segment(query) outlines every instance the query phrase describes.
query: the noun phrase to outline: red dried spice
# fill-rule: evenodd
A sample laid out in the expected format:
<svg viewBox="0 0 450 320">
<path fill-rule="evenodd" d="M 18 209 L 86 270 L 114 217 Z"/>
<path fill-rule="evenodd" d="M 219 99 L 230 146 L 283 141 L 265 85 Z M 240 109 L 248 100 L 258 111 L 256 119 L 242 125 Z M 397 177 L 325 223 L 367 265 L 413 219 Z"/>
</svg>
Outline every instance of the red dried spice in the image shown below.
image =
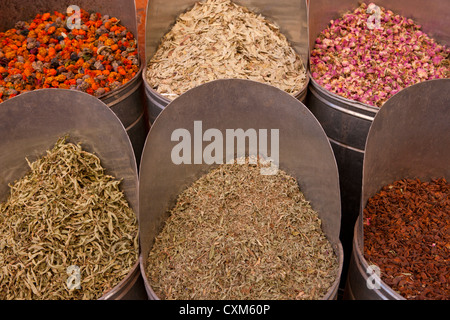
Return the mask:
<svg viewBox="0 0 450 320">
<path fill-rule="evenodd" d="M 382 188 L 376 195 L 369 199 L 363 212 L 364 216 L 364 250 L 366 260 L 380 268 L 382 280 L 401 295 L 407 299 L 433 300 L 450 299 L 450 185 L 444 178 L 434 179 L 429 182 L 422 182 L 418 179 L 402 179 Z"/>
</svg>

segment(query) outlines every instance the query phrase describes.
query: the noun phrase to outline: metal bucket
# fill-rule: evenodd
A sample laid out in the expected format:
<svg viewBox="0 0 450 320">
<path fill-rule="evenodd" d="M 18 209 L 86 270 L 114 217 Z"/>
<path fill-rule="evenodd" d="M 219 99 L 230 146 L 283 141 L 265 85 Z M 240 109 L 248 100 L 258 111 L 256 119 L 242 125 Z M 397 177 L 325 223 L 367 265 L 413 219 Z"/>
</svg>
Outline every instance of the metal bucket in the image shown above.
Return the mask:
<svg viewBox="0 0 450 320">
<path fill-rule="evenodd" d="M 368 132 L 374 118 L 379 108 L 347 99 L 330 92 L 320 85 L 310 76 L 309 88 L 305 103 L 322 125 L 330 141 L 334 151 L 339 170 L 342 205 L 341 239 L 344 249 L 345 257 L 344 274 L 347 269 L 352 246 L 353 228 L 358 216 L 361 197 L 362 170 L 365 144 Z M 411 18 L 421 25 L 425 32 L 442 44 L 450 45 L 450 20 L 447 13 L 450 12 L 450 2 L 445 0 L 435 0 L 427 2 L 426 11 L 423 7 L 424 3 L 420 0 L 415 0 L 406 2 L 402 0 L 378 0 L 376 4 L 391 10 L 395 13 Z M 330 20 L 338 18 L 344 13 L 359 6 L 359 0 L 344 0 L 340 1 L 326 0 L 314 0 L 309 3 L 309 41 L 310 51 L 314 48 L 316 38 L 328 25 Z"/>
<path fill-rule="evenodd" d="M 48 12 L 58 11 L 65 14 L 67 9 L 71 5 L 76 5 L 85 10 L 92 10 L 99 13 L 117 17 L 125 27 L 132 32 L 137 40 L 138 35 L 135 2 L 128 0 L 109 1 L 107 0 L 79 0 L 75 2 L 70 0 L 38 0 L 30 1 L 2 0 L 0 4 L 0 30 L 6 30 L 13 27 L 17 21 L 33 19 L 36 15 Z M 141 66 L 139 71 L 129 82 L 115 90 L 98 97 L 103 102 L 110 107 L 113 112 L 119 117 L 125 127 L 133 146 L 136 158 L 139 162 L 142 150 L 149 127 L 146 118 L 146 113 L 145 100 L 143 96 L 142 79 L 141 75 L 143 68 L 142 58 L 139 57 Z"/>
<path fill-rule="evenodd" d="M 4 152 L 0 152 L 0 201 L 5 201 L 9 190 L 8 185 L 23 176 L 29 169 L 25 157 L 33 161 L 54 145 L 59 138 L 69 134 L 69 141 L 82 143 L 84 149 L 97 155 L 106 171 L 117 178 L 122 178 L 121 188 L 134 212 L 138 213 L 138 179 L 136 162 L 131 143 L 122 124 L 114 113 L 103 103 L 94 97 L 82 92 L 60 89 L 42 89 L 22 94 L 6 101 L 0 105 L 0 147 Z M 147 299 L 139 269 L 139 260 L 135 265 L 124 280 L 100 298 L 109 300 L 122 299 Z"/>
<path fill-rule="evenodd" d="M 330 144 L 321 126 L 308 109 L 299 101 L 290 95 L 272 86 L 248 80 L 227 79 L 209 82 L 188 91 L 170 103 L 160 114 L 151 128 L 144 149 L 140 169 L 139 201 L 140 209 L 141 272 L 149 298 L 158 299 L 146 278 L 147 258 L 156 237 L 168 216 L 167 209 L 174 205 L 178 195 L 187 187 L 216 164 L 209 165 L 204 163 L 193 165 L 186 164 L 174 165 L 171 156 L 171 150 L 177 143 L 171 141 L 172 131 L 182 127 L 194 135 L 194 121 L 201 120 L 203 129 L 214 128 L 225 134 L 226 129 L 256 129 L 279 129 L 279 167 L 297 179 L 302 190 L 314 209 L 318 211 L 322 222 L 323 229 L 334 249 L 339 261 L 338 277 L 324 299 L 336 299 L 343 262 L 343 250 L 339 239 L 340 217 L 340 205 L 339 182 L 337 167 Z M 260 149 L 259 153 L 267 158 L 267 154 Z M 248 144 L 245 151 L 250 153 Z"/>
<path fill-rule="evenodd" d="M 363 170 L 362 193 L 359 215 L 354 228 L 353 250 L 349 268 L 345 297 L 351 299 L 405 299 L 382 281 L 380 289 L 369 289 L 367 283 L 371 274 L 367 273 L 368 263 L 364 257 L 363 246 L 363 229 L 362 220 L 363 210 L 369 198 L 376 194 L 382 187 L 403 178 L 418 178 L 424 181 L 439 177 L 450 178 L 450 137 L 449 133 L 450 113 L 448 108 L 450 104 L 450 79 L 441 79 L 428 81 L 414 85 L 401 91 L 386 102 L 377 114 L 369 131 L 365 150 Z"/>
<path fill-rule="evenodd" d="M 145 65 L 142 75 L 144 82 L 145 94 L 147 101 L 149 117 L 150 122 L 153 123 L 157 116 L 171 101 L 157 92 L 148 85 L 146 78 L 147 64 L 156 51 L 160 43 L 161 38 L 171 29 L 178 15 L 192 8 L 199 0 L 173 0 L 169 2 L 162 0 L 149 0 L 147 9 L 146 32 Z M 275 22 L 280 28 L 280 30 L 286 37 L 294 49 L 300 56 L 306 68 L 309 60 L 307 9 L 306 0 L 284 0 L 275 2 L 270 0 L 232 0 L 237 4 L 248 8 L 253 12 L 259 13 L 271 21 Z M 303 89 L 294 96 L 304 103 L 306 97 L 309 77 L 307 74 L 307 81 Z"/>
</svg>

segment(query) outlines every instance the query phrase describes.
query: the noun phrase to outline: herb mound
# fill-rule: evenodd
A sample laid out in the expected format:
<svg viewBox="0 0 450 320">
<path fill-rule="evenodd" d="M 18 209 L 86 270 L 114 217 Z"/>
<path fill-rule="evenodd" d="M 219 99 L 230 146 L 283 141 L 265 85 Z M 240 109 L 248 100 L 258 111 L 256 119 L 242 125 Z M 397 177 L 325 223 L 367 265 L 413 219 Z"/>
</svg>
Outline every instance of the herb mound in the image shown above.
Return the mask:
<svg viewBox="0 0 450 320">
<path fill-rule="evenodd" d="M 394 290 L 407 299 L 413 300 L 450 300 L 450 185 L 445 178 L 440 178 L 429 181 L 422 181 L 418 179 L 402 179 L 385 186 L 376 194 L 368 200 L 364 212 L 364 255 L 370 264 L 375 264 L 380 268 L 382 280 Z"/>
<path fill-rule="evenodd" d="M 331 20 L 329 26 L 320 33 L 311 52 L 311 74 L 318 84 L 333 93 L 346 98 L 376 107 L 380 107 L 390 98 L 403 89 L 423 81 L 450 77 L 450 48 L 439 44 L 428 35 L 421 30 L 421 26 L 415 23 L 412 19 L 396 14 L 390 10 L 370 4 L 362 3 L 359 7 L 352 11 L 347 12 L 337 19 Z M 379 27 L 371 28 L 371 18 L 375 18 L 379 9 Z"/>
<path fill-rule="evenodd" d="M 200 178 L 178 196 L 178 200 L 162 230 L 156 239 L 147 261 L 147 277 L 155 293 L 162 299 L 320 299 L 327 293 L 337 277 L 338 261 L 332 246 L 321 229 L 321 220 L 300 191 L 296 180 L 279 169 L 275 175 L 260 175 L 261 163 L 251 165 L 247 158 L 246 164 L 227 164 L 219 166 Z"/>
<path fill-rule="evenodd" d="M 0 204 L 0 299 L 98 299 L 125 278 L 138 259 L 138 230 L 136 217 L 119 188 L 120 180 L 115 180 L 112 176 L 106 175 L 97 156 L 82 150 L 81 146 L 66 142 L 61 138 L 46 155 L 32 163 L 28 162 L 31 171 L 10 186 L 10 194 L 6 202 Z M 79 284 L 74 270 L 79 270 Z"/>
<path fill-rule="evenodd" d="M 276 25 L 259 15 L 244 7 L 238 5 L 229 0 L 208 0 L 203 2 L 197 2 L 193 8 L 179 16 L 171 30 L 161 39 L 161 43 L 155 54 L 149 62 L 146 77 L 148 84 L 160 94 L 171 100 L 192 88 L 213 80 L 230 78 L 247 79 L 272 85 L 293 95 L 298 94 L 305 87 L 307 80 L 306 72 L 303 62 Z"/>
</svg>

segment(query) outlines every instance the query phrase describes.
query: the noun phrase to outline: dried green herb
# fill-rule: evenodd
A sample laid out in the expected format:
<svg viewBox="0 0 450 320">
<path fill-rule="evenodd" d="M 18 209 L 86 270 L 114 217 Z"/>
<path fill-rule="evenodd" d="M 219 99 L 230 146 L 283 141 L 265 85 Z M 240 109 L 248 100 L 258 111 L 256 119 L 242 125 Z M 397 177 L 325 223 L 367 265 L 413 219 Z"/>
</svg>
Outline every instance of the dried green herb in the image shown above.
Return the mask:
<svg viewBox="0 0 450 320">
<path fill-rule="evenodd" d="M 32 163 L 27 160 L 31 171 L 10 186 L 10 194 L 6 202 L 0 204 L 0 299 L 97 299 L 115 286 L 127 275 L 138 259 L 138 230 L 136 217 L 119 188 L 120 181 L 106 174 L 97 156 L 82 150 L 81 146 L 66 142 L 66 138 L 58 140 L 53 149 L 47 151 L 46 155 Z M 77 267 L 80 287 L 72 285 L 73 268 Z"/>
<path fill-rule="evenodd" d="M 301 192 L 295 179 L 281 170 L 274 175 L 260 175 L 261 163 L 249 164 L 248 159 L 245 164 L 224 164 L 204 175 L 178 196 L 177 202 L 159 235 L 157 236 L 147 261 L 146 275 L 152 288 L 161 299 L 320 299 L 325 295 L 337 277 L 338 261 L 332 246 L 321 229 L 321 221 Z"/>
</svg>

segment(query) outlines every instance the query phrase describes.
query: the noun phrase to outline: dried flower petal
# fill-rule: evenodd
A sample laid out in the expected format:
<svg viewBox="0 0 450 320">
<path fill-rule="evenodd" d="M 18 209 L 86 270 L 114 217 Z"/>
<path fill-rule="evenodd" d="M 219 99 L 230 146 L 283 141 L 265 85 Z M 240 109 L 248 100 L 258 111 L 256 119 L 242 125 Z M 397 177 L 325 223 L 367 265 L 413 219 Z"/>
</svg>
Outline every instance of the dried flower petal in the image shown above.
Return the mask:
<svg viewBox="0 0 450 320">
<path fill-rule="evenodd" d="M 402 179 L 384 187 L 376 194 L 368 200 L 364 212 L 364 254 L 366 259 L 380 268 L 382 280 L 407 299 L 450 299 L 450 251 L 448 245 L 450 241 L 450 185 L 443 177 L 426 182 L 415 179 Z"/>
<path fill-rule="evenodd" d="M 66 24 L 70 15 L 65 15 L 58 12 L 39 14 L 32 20 L 27 22 L 22 21 L 16 22 L 16 27 L 0 33 L 0 103 L 23 92 L 45 88 L 58 88 L 78 90 L 97 96 L 109 92 L 126 83 L 138 73 L 139 69 L 137 42 L 129 31 L 120 24 L 118 19 L 97 13 L 90 14 L 81 8 L 81 28 L 68 31 Z M 112 63 L 118 64 L 123 67 L 122 72 L 113 71 Z"/>
<path fill-rule="evenodd" d="M 330 25 L 319 35 L 311 52 L 310 59 L 312 76 L 320 84 L 330 91 L 344 97 L 374 106 L 380 107 L 393 95 L 402 89 L 421 81 L 450 77 L 450 49 L 438 44 L 419 29 L 421 26 L 417 25 L 411 20 L 380 7 L 380 28 L 370 29 L 368 23 L 371 13 L 366 12 L 368 7 L 364 2 L 356 9 L 343 15 L 338 19 L 330 21 Z M 374 94 L 360 94 L 372 89 Z M 384 91 L 386 87 L 390 87 L 390 91 Z"/>
</svg>

